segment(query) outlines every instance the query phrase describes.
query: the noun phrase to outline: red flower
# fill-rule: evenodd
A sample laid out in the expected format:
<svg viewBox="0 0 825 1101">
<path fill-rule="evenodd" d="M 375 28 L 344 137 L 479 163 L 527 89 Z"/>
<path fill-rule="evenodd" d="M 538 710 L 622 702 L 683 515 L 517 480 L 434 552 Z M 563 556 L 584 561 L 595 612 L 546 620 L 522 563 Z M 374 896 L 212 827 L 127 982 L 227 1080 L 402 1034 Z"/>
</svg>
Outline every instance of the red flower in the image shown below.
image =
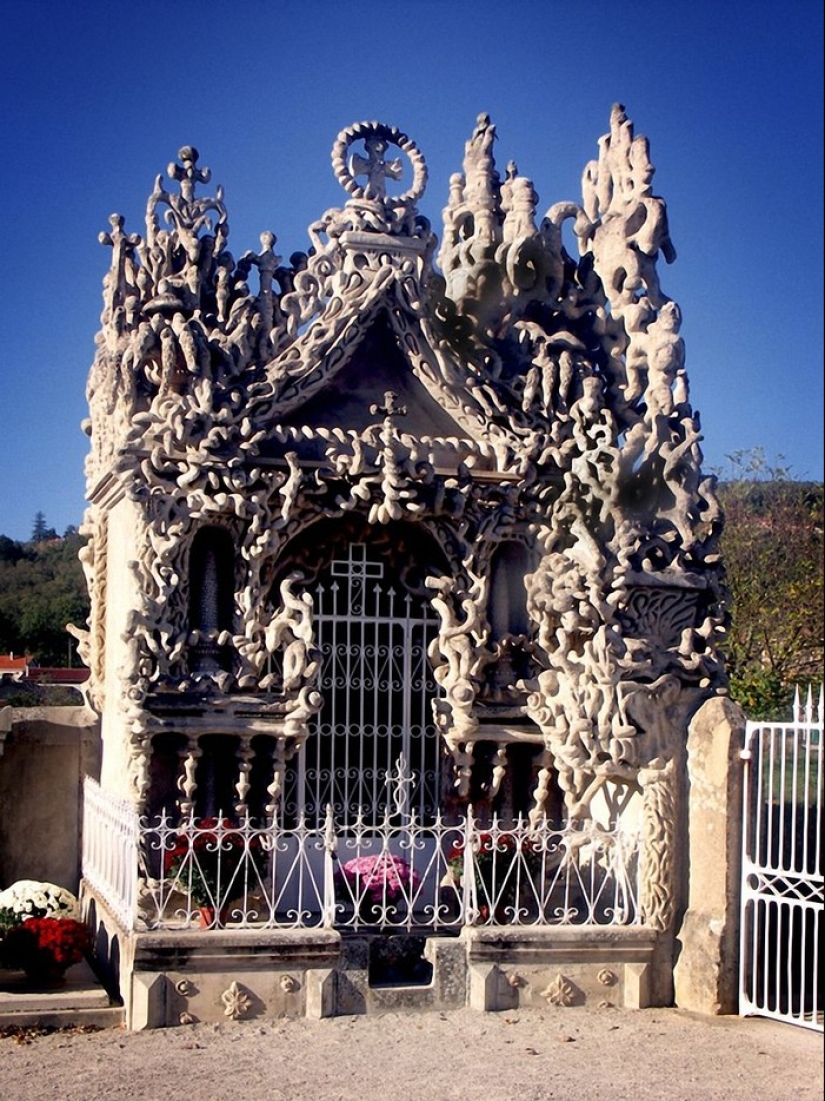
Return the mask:
<svg viewBox="0 0 825 1101">
<path fill-rule="evenodd" d="M 253 874 L 260 874 L 265 859 L 260 835 L 243 826 L 235 826 L 227 819 L 207 818 L 191 820 L 178 831 L 171 846 L 164 854 L 164 872 L 166 877 L 188 891 L 197 905 L 214 905 L 227 899 L 219 899 L 231 884 L 237 871 L 246 859 Z"/>
<path fill-rule="evenodd" d="M 3 953 L 6 964 L 12 968 L 26 970 L 40 963 L 51 963 L 61 968 L 66 968 L 80 962 L 91 947 L 88 929 L 83 923 L 67 918 L 42 917 L 29 919 L 8 931 L 3 942 Z"/>
</svg>

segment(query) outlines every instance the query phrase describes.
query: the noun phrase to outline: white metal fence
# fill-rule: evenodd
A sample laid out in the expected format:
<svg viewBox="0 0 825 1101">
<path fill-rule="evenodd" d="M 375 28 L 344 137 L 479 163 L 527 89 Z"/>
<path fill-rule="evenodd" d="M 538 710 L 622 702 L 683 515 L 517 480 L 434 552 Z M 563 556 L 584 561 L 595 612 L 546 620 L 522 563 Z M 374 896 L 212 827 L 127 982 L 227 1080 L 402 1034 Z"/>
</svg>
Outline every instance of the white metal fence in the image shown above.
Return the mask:
<svg viewBox="0 0 825 1101">
<path fill-rule="evenodd" d="M 321 827 L 309 827 L 303 818 L 287 829 L 276 819 L 260 826 L 248 818 L 235 822 L 191 817 L 179 823 L 164 813 L 148 822 L 119 800 L 112 800 L 92 781 L 86 781 L 84 876 L 129 928 L 164 929 L 192 927 L 273 928 L 330 927 L 349 929 L 459 930 L 463 924 L 576 925 L 640 924 L 638 877 L 639 835 L 588 823 L 570 823 L 561 828 L 520 820 L 509 829 L 495 821 L 483 828 L 471 811 L 456 824 L 418 822 L 417 814 L 388 810 L 379 824 L 357 815 L 350 823 L 337 823 L 330 808 Z"/>
<path fill-rule="evenodd" d="M 740 1013 L 770 1017 L 822 1031 L 823 1011 L 818 972 L 822 955 L 823 862 L 822 857 L 823 769 L 822 753 L 823 703 L 822 691 L 815 711 L 810 689 L 804 707 L 796 694 L 793 723 L 747 722 L 744 752 L 744 818 L 741 908 Z"/>
<path fill-rule="evenodd" d="M 91 777 L 85 779 L 82 842 L 82 866 L 83 876 L 91 886 L 105 898 L 120 922 L 127 928 L 134 928 L 137 919 L 138 891 L 138 877 L 140 834 L 138 815 L 129 803 L 105 791 Z"/>
</svg>

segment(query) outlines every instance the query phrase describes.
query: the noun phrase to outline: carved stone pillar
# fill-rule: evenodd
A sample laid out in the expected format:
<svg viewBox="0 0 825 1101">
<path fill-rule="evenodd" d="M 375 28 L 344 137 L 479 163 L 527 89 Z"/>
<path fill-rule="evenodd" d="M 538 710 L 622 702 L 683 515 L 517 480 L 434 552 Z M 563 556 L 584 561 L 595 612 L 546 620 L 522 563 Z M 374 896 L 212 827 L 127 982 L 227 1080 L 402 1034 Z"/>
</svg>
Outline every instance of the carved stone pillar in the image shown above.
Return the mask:
<svg viewBox="0 0 825 1101">
<path fill-rule="evenodd" d="M 642 872 L 640 894 L 640 905 L 645 925 L 664 933 L 671 927 L 674 916 L 675 894 L 675 871 L 674 830 L 677 810 L 675 766 L 672 758 L 665 764 L 652 763 L 651 767 L 640 770 L 639 779 L 643 792 Z"/>
</svg>

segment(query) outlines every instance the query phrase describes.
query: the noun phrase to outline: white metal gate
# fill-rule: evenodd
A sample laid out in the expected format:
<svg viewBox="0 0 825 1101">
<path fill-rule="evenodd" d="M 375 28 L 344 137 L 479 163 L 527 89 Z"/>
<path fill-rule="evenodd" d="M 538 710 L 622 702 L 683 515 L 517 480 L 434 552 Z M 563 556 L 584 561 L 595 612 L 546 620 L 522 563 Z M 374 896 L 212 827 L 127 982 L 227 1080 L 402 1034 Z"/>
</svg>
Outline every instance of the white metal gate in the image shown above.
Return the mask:
<svg viewBox="0 0 825 1101">
<path fill-rule="evenodd" d="M 798 696 L 794 704 L 795 723 L 747 723 L 743 755 L 745 784 L 741 912 L 740 1013 L 770 1017 L 822 1031 L 823 1009 L 819 984 L 819 967 L 822 951 L 823 864 L 822 859 L 823 768 L 822 756 L 823 698 L 821 690 L 816 717 L 809 691 L 807 706 L 801 709 Z"/>
<path fill-rule="evenodd" d="M 320 688 L 325 701 L 306 742 L 286 775 L 284 804 L 285 821 L 295 821 L 303 811 L 307 825 L 316 826 L 323 821 L 327 806 L 346 818 L 361 810 L 365 824 L 380 823 L 389 805 L 386 778 L 401 757 L 412 777 L 406 810 L 415 812 L 422 825 L 433 821 L 438 811 L 441 780 L 442 744 L 433 722 L 431 702 L 437 692 L 427 655 L 428 644 L 439 624 L 427 601 L 387 583 L 384 563 L 370 557 L 366 545 L 352 544 L 345 559 L 333 560 L 326 579 L 315 589 L 313 623 L 322 658 Z"/>
</svg>

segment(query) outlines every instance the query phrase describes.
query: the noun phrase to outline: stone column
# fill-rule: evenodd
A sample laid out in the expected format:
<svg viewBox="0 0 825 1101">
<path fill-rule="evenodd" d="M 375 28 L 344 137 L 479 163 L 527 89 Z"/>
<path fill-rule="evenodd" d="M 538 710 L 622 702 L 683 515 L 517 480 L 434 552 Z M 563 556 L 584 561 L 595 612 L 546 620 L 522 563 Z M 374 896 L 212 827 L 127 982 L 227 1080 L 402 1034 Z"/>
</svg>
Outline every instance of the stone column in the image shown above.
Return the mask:
<svg viewBox="0 0 825 1101">
<path fill-rule="evenodd" d="M 687 742 L 689 787 L 688 808 L 689 881 L 688 908 L 677 936 L 681 949 L 674 972 L 676 1005 L 681 1009 L 710 1014 L 732 1014 L 738 1011 L 739 914 L 741 869 L 743 769 L 740 753 L 743 743 L 745 719 L 741 708 L 726 697 L 716 697 L 706 701 L 691 721 Z"/>
</svg>

